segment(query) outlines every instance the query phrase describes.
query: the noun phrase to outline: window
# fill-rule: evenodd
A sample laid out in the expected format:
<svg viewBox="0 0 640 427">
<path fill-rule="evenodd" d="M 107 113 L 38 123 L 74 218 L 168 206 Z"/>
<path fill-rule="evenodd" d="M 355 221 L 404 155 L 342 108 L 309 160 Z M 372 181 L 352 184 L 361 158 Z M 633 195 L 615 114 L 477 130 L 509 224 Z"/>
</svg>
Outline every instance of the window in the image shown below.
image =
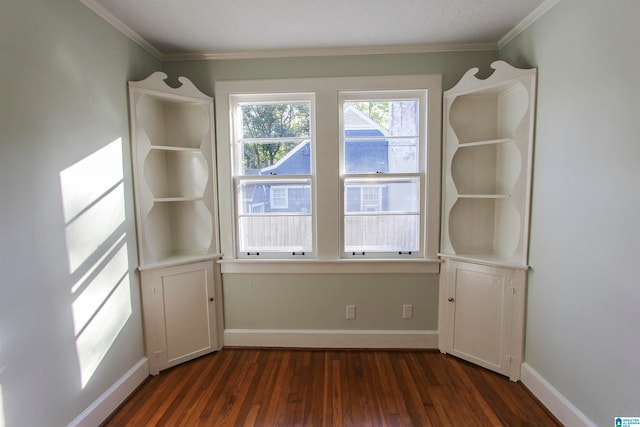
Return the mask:
<svg viewBox="0 0 640 427">
<path fill-rule="evenodd" d="M 338 271 L 360 265 L 357 259 L 408 260 L 401 271 L 421 271 L 414 261 L 436 259 L 439 241 L 441 76 L 386 76 L 372 77 L 285 79 L 216 82 L 216 93 L 218 176 L 221 200 L 233 200 L 230 204 L 220 204 L 221 245 L 229 271 L 242 272 L 246 265 L 260 270 L 267 264 L 233 263 L 233 259 L 246 258 L 260 260 L 273 258 L 314 259 L 323 262 L 303 265 L 315 269 L 328 264 L 327 271 Z M 276 264 L 281 271 L 289 264 L 280 262 Z M 290 271 L 301 272 L 299 265 Z M 348 258 L 349 263 L 339 261 Z"/>
<path fill-rule="evenodd" d="M 365 91 L 340 93 L 341 176 L 343 193 L 342 257 L 359 256 L 390 257 L 419 257 L 423 251 L 421 219 L 425 214 L 421 190 L 426 168 L 424 160 L 424 140 L 426 90 L 416 91 Z"/>
<path fill-rule="evenodd" d="M 376 185 L 365 185 L 360 187 L 361 191 L 360 197 L 361 203 L 361 212 L 380 212 L 382 205 L 382 186 Z"/>
<path fill-rule="evenodd" d="M 288 94 L 284 95 L 242 95 L 232 96 L 233 145 L 232 149 L 237 219 L 237 244 L 239 256 L 256 256 L 308 255 L 313 253 L 313 237 L 312 198 L 313 96 L 308 94 Z"/>
<path fill-rule="evenodd" d="M 278 186 L 272 185 L 270 189 L 270 206 L 272 210 L 284 210 L 288 209 L 288 187 L 284 186 Z"/>
</svg>

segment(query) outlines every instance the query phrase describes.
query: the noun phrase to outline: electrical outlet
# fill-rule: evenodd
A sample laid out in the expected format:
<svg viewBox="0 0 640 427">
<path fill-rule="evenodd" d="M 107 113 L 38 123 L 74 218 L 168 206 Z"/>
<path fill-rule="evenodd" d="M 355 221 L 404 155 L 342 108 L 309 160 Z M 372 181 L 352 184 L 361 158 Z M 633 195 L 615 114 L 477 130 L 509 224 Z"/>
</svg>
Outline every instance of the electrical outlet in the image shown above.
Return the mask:
<svg viewBox="0 0 640 427">
<path fill-rule="evenodd" d="M 356 317 L 356 306 L 354 305 L 347 305 L 346 308 L 346 319 L 349 320 L 354 320 Z"/>
<path fill-rule="evenodd" d="M 409 304 L 404 304 L 403 307 L 403 319 L 409 319 L 413 318 L 413 305 Z"/>
</svg>

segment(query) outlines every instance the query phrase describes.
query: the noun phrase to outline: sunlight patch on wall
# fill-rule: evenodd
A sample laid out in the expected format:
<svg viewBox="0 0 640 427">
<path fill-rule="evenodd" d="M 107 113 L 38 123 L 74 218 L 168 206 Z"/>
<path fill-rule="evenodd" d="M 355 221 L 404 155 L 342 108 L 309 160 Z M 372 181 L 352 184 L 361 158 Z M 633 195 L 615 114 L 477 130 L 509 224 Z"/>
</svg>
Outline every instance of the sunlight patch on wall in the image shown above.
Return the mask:
<svg viewBox="0 0 640 427">
<path fill-rule="evenodd" d="M 122 140 L 119 138 L 108 145 L 61 172 L 60 177 L 65 222 L 67 226 L 66 231 L 67 246 L 69 258 L 69 265 L 71 273 L 75 272 L 125 221 L 124 191 L 122 157 Z"/>
<path fill-rule="evenodd" d="M 91 320 L 76 338 L 76 345 L 81 371 L 81 383 L 84 388 L 96 370 L 127 321 L 132 312 L 131 306 L 130 285 L 128 275 L 126 275 Z"/>
<path fill-rule="evenodd" d="M 100 200 L 67 225 L 66 234 L 69 263 L 72 274 L 86 261 L 99 250 L 124 222 L 125 217 L 124 204 L 124 187 L 122 182 Z"/>
<path fill-rule="evenodd" d="M 97 313 L 116 287 L 126 276 L 128 272 L 128 251 L 122 239 L 107 252 L 95 265 L 86 276 L 73 287 L 72 293 L 79 289 L 85 289 L 79 293 L 72 305 L 75 333 L 78 336 Z M 119 250 L 116 246 L 120 246 Z"/>
<path fill-rule="evenodd" d="M 66 231 L 66 241 L 70 275 L 75 278 L 71 288 L 73 302 L 71 307 L 82 389 L 87 385 L 132 313 L 129 272 L 129 258 L 126 244 L 125 219 L 125 207 L 122 139 L 118 138 L 103 148 L 88 156 L 60 173 L 60 181 Z"/>
</svg>

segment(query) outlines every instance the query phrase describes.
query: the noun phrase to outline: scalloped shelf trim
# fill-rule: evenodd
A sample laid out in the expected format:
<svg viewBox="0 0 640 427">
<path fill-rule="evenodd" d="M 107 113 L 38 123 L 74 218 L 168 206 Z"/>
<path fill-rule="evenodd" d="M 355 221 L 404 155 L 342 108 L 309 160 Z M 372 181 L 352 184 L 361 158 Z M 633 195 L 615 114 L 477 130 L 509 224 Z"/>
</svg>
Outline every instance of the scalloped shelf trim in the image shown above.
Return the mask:
<svg viewBox="0 0 640 427">
<path fill-rule="evenodd" d="M 209 96 L 200 91 L 189 79 L 183 76 L 179 76 L 178 79 L 181 85 L 175 88 L 171 87 L 166 82 L 168 75 L 160 70 L 152 74 L 144 80 L 129 82 L 130 87 L 134 87 L 139 89 L 146 90 L 162 94 L 162 96 L 176 96 L 194 98 L 206 101 L 212 100 L 212 97 Z"/>
<path fill-rule="evenodd" d="M 473 67 L 466 72 L 455 86 L 445 92 L 444 96 L 459 95 L 483 88 L 490 88 L 493 86 L 500 87 L 506 81 L 519 79 L 525 77 L 532 77 L 536 75 L 536 68 L 526 69 L 522 69 L 514 67 L 502 60 L 492 62 L 490 66 L 494 71 L 490 76 L 485 79 L 475 77 L 480 71 L 478 67 Z"/>
</svg>

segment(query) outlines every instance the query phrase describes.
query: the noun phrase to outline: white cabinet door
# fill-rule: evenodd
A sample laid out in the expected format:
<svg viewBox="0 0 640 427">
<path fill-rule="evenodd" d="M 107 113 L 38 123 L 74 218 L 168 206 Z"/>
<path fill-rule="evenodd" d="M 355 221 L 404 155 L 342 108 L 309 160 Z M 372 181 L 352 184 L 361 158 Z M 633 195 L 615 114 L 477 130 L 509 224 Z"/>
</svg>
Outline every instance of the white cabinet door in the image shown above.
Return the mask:
<svg viewBox="0 0 640 427">
<path fill-rule="evenodd" d="M 143 271 L 143 299 L 147 352 L 149 359 L 151 373 L 156 374 L 161 370 L 219 349 L 217 338 L 215 288 L 214 270 L 213 261 L 208 261 L 165 268 Z"/>
<path fill-rule="evenodd" d="M 526 273 L 522 270 L 446 260 L 441 273 L 440 334 L 440 350 L 445 352 L 518 380 L 522 358 L 525 282 Z"/>
</svg>

